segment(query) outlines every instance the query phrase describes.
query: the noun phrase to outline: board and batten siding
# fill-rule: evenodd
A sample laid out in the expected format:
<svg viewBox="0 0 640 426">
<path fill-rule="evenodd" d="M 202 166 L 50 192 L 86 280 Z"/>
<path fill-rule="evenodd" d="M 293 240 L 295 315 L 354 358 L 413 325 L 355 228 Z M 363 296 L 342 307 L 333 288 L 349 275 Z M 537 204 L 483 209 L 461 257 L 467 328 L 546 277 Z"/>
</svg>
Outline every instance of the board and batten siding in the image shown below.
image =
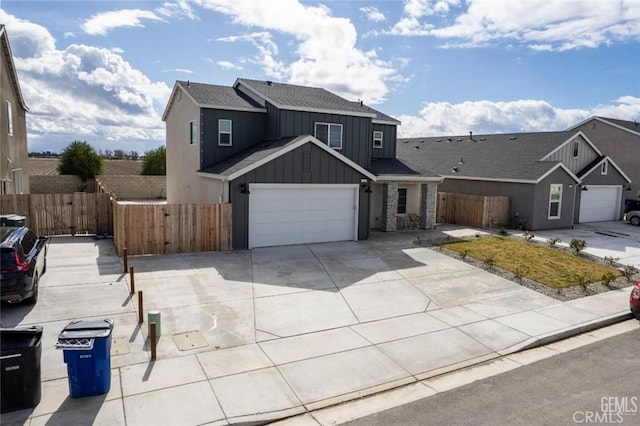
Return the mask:
<svg viewBox="0 0 640 426">
<path fill-rule="evenodd" d="M 343 155 L 363 167 L 369 167 L 372 145 L 372 126 L 370 117 L 363 117 L 302 111 L 280 110 L 267 102 L 267 139 L 277 139 L 285 137 L 293 137 L 307 134 L 315 136 L 315 122 L 323 123 L 342 124 L 343 130 L 342 149 L 337 150 Z"/>
<path fill-rule="evenodd" d="M 587 142 L 580 136 L 576 136 L 558 150 L 548 157 L 545 158 L 545 161 L 559 161 L 565 164 L 573 173 L 577 173 L 581 171 L 593 161 L 599 157 L 599 156 Z M 580 141 L 577 158 L 573 156 L 573 143 L 576 139 Z"/>
<path fill-rule="evenodd" d="M 233 209 L 233 243 L 235 249 L 244 249 L 248 248 L 249 222 L 249 204 L 250 194 L 244 194 L 240 192 L 243 184 L 248 185 L 254 183 L 313 184 L 358 184 L 366 177 L 346 164 L 310 142 L 263 165 L 230 182 L 229 194 Z M 359 190 L 358 239 L 367 239 L 369 232 L 369 195 L 361 185 Z"/>
<path fill-rule="evenodd" d="M 266 117 L 265 112 L 255 112 L 207 109 L 202 109 L 202 123 L 201 132 L 202 136 L 201 147 L 201 168 L 205 168 L 222 161 L 231 156 L 241 151 L 257 144 L 265 139 Z M 232 146 L 218 146 L 218 119 L 228 119 L 232 121 Z"/>
<path fill-rule="evenodd" d="M 398 126 L 393 125 L 379 124 L 373 123 L 370 140 L 370 144 L 372 152 L 372 158 L 390 158 L 392 159 L 396 157 L 397 127 Z M 383 131 L 383 139 L 382 148 L 373 148 L 373 131 Z"/>
</svg>

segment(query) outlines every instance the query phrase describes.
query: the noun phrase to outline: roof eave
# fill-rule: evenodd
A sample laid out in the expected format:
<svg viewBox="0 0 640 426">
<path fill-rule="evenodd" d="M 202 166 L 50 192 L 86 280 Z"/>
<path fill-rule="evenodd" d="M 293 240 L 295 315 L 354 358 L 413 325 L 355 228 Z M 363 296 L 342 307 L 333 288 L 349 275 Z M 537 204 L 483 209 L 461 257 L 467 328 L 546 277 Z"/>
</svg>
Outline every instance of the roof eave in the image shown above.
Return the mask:
<svg viewBox="0 0 640 426">
<path fill-rule="evenodd" d="M 25 112 L 29 112 L 29 109 L 24 100 L 20 86 L 14 61 L 7 33 L 6 29 L 3 25 L 0 32 L 0 44 L 2 44 L 2 48 L 7 59 L 11 79 L 17 94 L 17 97 L 21 107 L 23 108 Z"/>
</svg>

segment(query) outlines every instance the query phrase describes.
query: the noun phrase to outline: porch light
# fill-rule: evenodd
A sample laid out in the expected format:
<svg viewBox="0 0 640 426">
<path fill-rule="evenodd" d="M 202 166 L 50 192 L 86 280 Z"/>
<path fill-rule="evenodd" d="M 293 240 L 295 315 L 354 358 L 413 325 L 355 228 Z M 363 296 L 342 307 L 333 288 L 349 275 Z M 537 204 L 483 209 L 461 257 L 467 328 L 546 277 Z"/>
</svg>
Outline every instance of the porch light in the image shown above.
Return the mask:
<svg viewBox="0 0 640 426">
<path fill-rule="evenodd" d="M 626 185 L 625 187 L 624 185 L 624 190 L 627 191 L 631 191 L 632 189 L 631 185 Z"/>
<path fill-rule="evenodd" d="M 586 185 L 583 185 L 581 188 L 582 191 L 588 191 L 588 189 Z"/>
<path fill-rule="evenodd" d="M 246 183 L 242 183 L 241 185 L 240 183 L 240 193 L 243 194 L 250 194 L 250 192 L 247 184 Z"/>
</svg>

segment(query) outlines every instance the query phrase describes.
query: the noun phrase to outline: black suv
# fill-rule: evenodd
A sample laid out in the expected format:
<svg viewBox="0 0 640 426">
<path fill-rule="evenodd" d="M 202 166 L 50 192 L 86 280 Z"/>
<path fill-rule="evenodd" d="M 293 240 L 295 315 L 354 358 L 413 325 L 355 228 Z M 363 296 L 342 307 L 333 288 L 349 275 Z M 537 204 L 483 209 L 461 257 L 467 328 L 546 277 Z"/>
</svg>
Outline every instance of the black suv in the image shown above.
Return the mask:
<svg viewBox="0 0 640 426">
<path fill-rule="evenodd" d="M 1 301 L 12 303 L 24 302 L 32 304 L 36 303 L 38 296 L 38 284 L 39 278 L 46 271 L 47 242 L 48 237 L 38 236 L 31 230 L 26 227 L 4 227 L 0 228 L 1 241 L 0 245 L 1 251 L 1 274 L 0 278 L 1 288 Z"/>
</svg>

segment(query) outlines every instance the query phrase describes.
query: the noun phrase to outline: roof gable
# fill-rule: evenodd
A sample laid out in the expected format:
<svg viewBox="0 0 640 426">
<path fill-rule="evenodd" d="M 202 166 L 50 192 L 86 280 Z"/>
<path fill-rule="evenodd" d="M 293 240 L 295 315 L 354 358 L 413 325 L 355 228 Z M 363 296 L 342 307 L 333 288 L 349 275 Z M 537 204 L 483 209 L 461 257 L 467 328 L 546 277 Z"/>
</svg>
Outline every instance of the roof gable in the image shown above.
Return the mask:
<svg viewBox="0 0 640 426">
<path fill-rule="evenodd" d="M 610 164 L 609 165 L 614 167 L 619 174 L 629 183 L 631 183 L 630 179 L 618 165 L 608 156 L 601 156 L 599 159 L 593 162 L 577 175 L 582 179 L 583 179 L 590 174 L 595 170 L 599 169 L 600 165 L 606 161 Z"/>
<path fill-rule="evenodd" d="M 2 47 L 2 53 L 5 57 L 8 65 L 8 70 L 10 79 L 14 87 L 18 101 L 20 105 L 24 110 L 28 112 L 29 110 L 24 100 L 21 90 L 11 50 L 7 33 L 4 25 L 0 24 L 0 43 Z"/>
<path fill-rule="evenodd" d="M 311 135 L 303 135 L 291 138 L 285 138 L 256 145 L 236 154 L 220 163 L 199 172 L 204 176 L 210 175 L 225 180 L 231 181 L 305 144 L 312 143 L 359 172 L 373 181 L 377 180 L 374 175 L 357 164 L 320 141 Z"/>
<path fill-rule="evenodd" d="M 578 136 L 582 137 L 585 141 L 593 150 L 598 156 L 604 155 L 600 151 L 586 136 L 582 131 L 573 134 L 565 141 L 556 147 L 539 160 L 544 161 L 547 159 L 553 154 L 561 149 L 568 144 L 575 140 Z"/>
<path fill-rule="evenodd" d="M 595 116 L 593 116 L 569 128 L 568 130 L 572 130 L 576 128 L 580 127 L 586 123 L 595 120 L 609 125 L 628 132 L 640 137 L 640 123 L 636 121 L 629 121 L 610 118 Z"/>
</svg>

